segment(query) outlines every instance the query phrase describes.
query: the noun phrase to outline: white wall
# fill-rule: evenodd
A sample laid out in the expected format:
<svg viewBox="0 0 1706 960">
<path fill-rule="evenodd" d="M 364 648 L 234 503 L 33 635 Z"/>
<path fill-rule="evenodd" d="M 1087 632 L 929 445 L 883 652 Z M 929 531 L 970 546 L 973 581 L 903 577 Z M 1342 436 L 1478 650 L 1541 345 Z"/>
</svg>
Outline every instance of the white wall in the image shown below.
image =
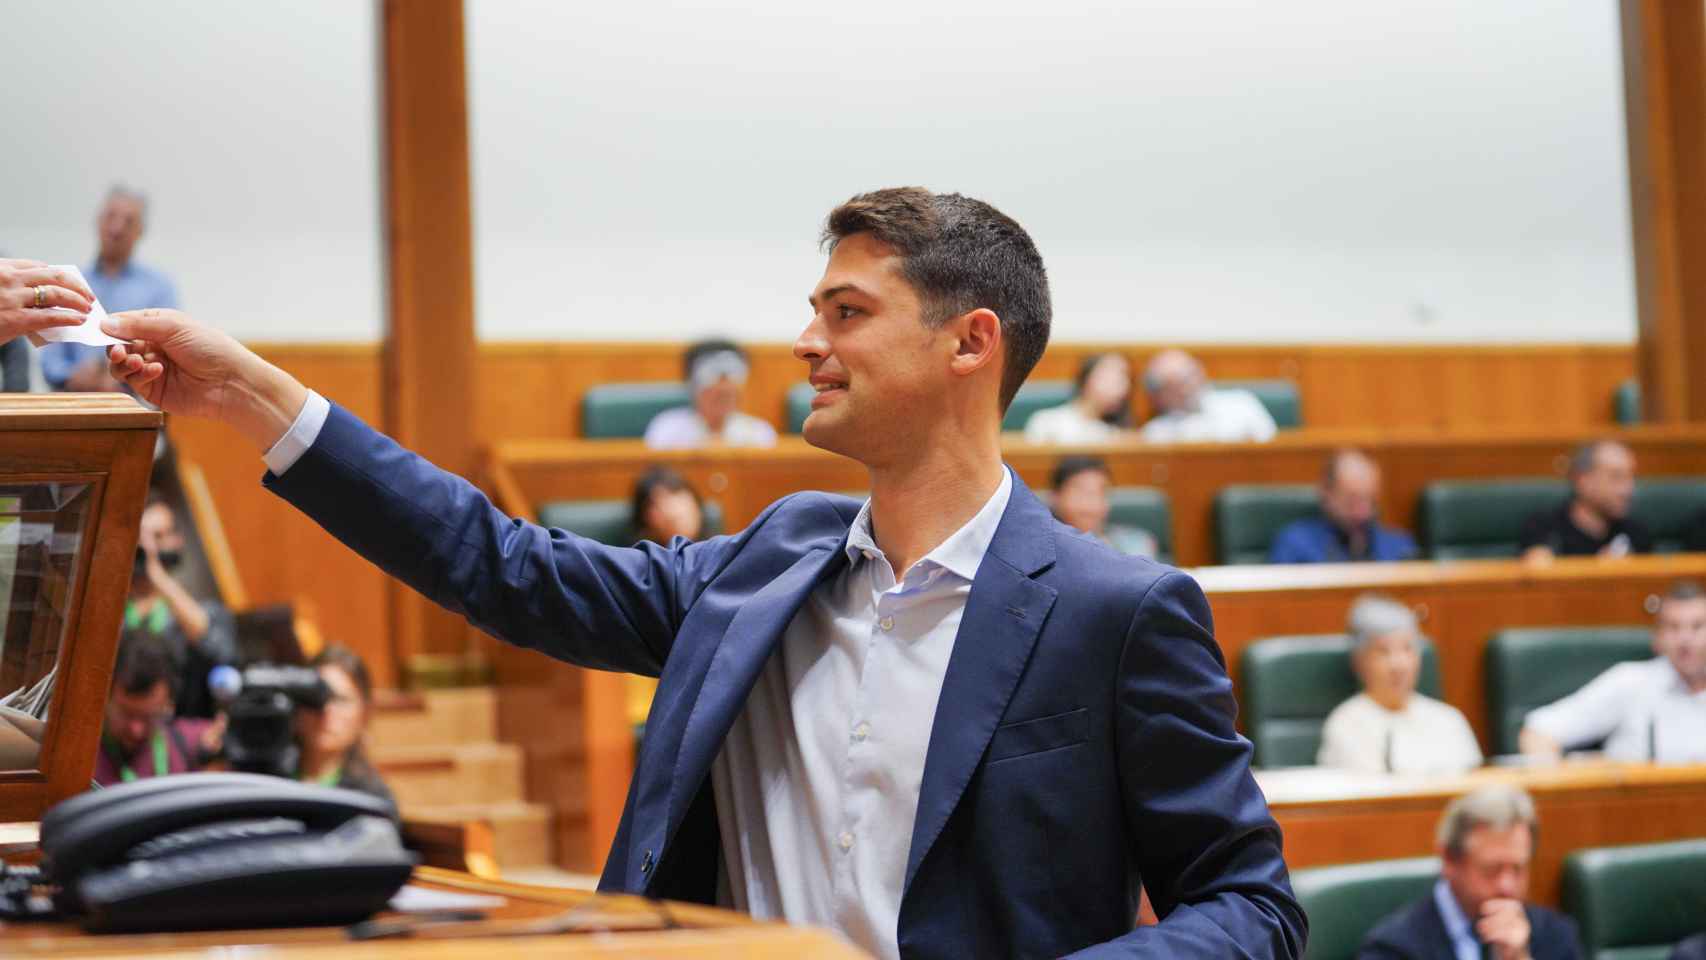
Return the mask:
<svg viewBox="0 0 1706 960">
<path fill-rule="evenodd" d="M 870 0 L 833 6 L 776 0 L 713 3 L 468 0 L 479 325 L 483 338 L 680 338 L 717 330 L 753 339 L 789 339 L 806 318 L 804 298 L 822 267 L 814 236 L 826 210 L 855 191 L 907 182 L 984 197 L 1028 225 L 1051 267 L 1059 339 L 1628 341 L 1635 335 L 1616 0 L 1245 0 L 1120 3 L 1071 0 Z"/>
<path fill-rule="evenodd" d="M 6 255 L 87 264 L 95 254 L 94 218 L 102 196 L 115 180 L 143 189 L 151 199 L 150 221 L 136 258 L 170 273 L 187 310 L 253 341 L 374 340 L 382 329 L 381 225 L 379 200 L 376 18 L 372 4 L 344 0 L 298 0 L 277 4 L 236 4 L 214 0 L 55 0 L 6 3 L 0 73 L 5 148 L 0 151 L 0 248 Z"/>
</svg>

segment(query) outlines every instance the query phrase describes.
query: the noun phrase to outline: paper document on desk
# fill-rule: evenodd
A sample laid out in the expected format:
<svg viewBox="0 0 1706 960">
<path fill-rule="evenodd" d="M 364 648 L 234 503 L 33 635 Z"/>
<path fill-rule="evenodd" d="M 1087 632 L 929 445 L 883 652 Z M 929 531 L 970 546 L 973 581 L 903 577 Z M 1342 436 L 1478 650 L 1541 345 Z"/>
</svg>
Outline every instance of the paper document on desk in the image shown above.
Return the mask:
<svg viewBox="0 0 1706 960">
<path fill-rule="evenodd" d="M 101 323 L 109 316 L 98 300 L 94 300 L 92 308 L 83 323 L 75 327 L 58 327 L 41 330 L 31 335 L 39 347 L 44 342 L 69 342 L 97 346 L 120 344 L 124 342 L 103 333 Z M 76 265 L 56 265 L 54 269 L 62 270 L 88 286 L 87 282 Z M 50 313 L 73 314 L 68 308 L 53 307 L 45 310 Z"/>
</svg>

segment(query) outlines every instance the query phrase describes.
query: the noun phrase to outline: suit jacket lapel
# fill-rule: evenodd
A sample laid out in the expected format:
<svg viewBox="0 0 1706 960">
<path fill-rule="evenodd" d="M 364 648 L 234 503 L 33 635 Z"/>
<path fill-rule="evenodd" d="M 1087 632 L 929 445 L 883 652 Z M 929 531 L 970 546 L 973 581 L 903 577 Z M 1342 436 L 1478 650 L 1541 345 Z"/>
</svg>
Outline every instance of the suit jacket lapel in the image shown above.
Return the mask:
<svg viewBox="0 0 1706 960">
<path fill-rule="evenodd" d="M 1053 563 L 1054 551 L 1051 515 L 1015 476 L 1010 501 L 974 581 L 950 657 L 932 727 L 905 876 L 905 886 L 909 888 L 917 869 L 952 813 L 976 769 L 1018 683 L 1057 593 L 1030 577 Z"/>
</svg>

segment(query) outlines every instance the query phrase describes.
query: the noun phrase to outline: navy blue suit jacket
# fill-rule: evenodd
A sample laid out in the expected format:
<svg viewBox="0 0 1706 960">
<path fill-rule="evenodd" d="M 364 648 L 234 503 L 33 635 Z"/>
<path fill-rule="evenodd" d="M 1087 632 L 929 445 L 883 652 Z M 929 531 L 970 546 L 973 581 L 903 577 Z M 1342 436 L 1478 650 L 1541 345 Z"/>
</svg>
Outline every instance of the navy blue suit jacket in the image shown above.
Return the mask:
<svg viewBox="0 0 1706 960">
<path fill-rule="evenodd" d="M 902 955 L 910 958 L 1089 955 L 1187 958 L 1296 957 L 1302 952 L 1306 921 L 1289 887 L 1278 830 L 1250 773 L 1251 746 L 1234 731 L 1234 702 L 1203 595 L 1192 579 L 1169 568 L 1123 556 L 1055 522 L 1035 496 L 1018 482 L 971 590 L 935 714 L 912 836 L 897 934 Z M 859 505 L 848 498 L 802 492 L 775 503 L 742 532 L 701 542 L 616 548 L 502 515 L 474 486 L 425 462 L 335 406 L 316 443 L 281 477 L 267 476 L 268 486 L 381 568 L 497 637 L 582 666 L 661 676 L 622 820 L 600 888 L 712 903 L 722 856 L 709 769 L 761 669 L 808 593 L 847 563 L 842 549 Z M 1133 931 L 1140 881 L 1163 923 Z"/>
<path fill-rule="evenodd" d="M 1455 960 L 1456 954 L 1431 890 L 1428 895 L 1386 917 L 1368 934 L 1356 955 L 1357 960 Z M 1530 924 L 1530 954 L 1537 960 L 1578 960 L 1582 955 L 1577 928 L 1571 919 L 1550 909 L 1532 904 L 1525 904 L 1524 909 Z"/>
</svg>

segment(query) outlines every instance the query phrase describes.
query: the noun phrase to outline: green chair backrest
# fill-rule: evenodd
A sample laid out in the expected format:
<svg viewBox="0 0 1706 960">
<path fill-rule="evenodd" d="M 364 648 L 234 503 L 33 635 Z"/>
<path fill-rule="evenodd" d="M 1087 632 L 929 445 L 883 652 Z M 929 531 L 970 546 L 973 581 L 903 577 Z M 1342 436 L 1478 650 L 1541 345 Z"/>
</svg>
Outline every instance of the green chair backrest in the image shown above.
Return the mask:
<svg viewBox="0 0 1706 960">
<path fill-rule="evenodd" d="M 637 534 L 630 521 L 630 501 L 618 499 L 555 501 L 542 504 L 539 511 L 539 523 L 547 527 L 560 529 L 613 546 L 631 546 L 637 541 Z M 722 531 L 723 517 L 719 502 L 704 501 L 702 509 L 706 536 L 716 535 Z"/>
<path fill-rule="evenodd" d="M 1439 858 L 1427 857 L 1369 862 L 1298 870 L 1291 872 L 1291 885 L 1310 923 L 1304 960 L 1351 960 L 1368 932 L 1388 915 L 1428 895 L 1440 872 Z"/>
<path fill-rule="evenodd" d="M 1706 507 L 1706 477 L 1675 477 L 1638 480 L 1631 515 L 1646 527 L 1654 539 L 1656 553 L 1674 553 L 1683 549 L 1691 521 Z"/>
<path fill-rule="evenodd" d="M 1319 511 L 1319 493 L 1314 485 L 1259 485 L 1227 485 L 1217 493 L 1214 503 L 1217 554 L 1219 562 L 1225 564 L 1249 564 L 1266 562 L 1272 540 L 1282 528 L 1293 521 L 1314 515 Z"/>
<path fill-rule="evenodd" d="M 1484 653 L 1489 726 L 1495 754 L 1510 755 L 1518 752 L 1518 735 L 1527 713 L 1569 695 L 1617 663 L 1652 658 L 1651 633 L 1645 626 L 1595 626 L 1591 627 L 1535 627 L 1501 630 L 1490 637 Z"/>
<path fill-rule="evenodd" d="M 1641 956 L 1666 957 L 1677 942 L 1706 928 L 1706 838 L 1681 841 L 1576 850 L 1565 858 L 1562 882 L 1562 905 L 1578 921 L 1587 955 L 1598 960 L 1621 960 Z"/>
<path fill-rule="evenodd" d="M 1426 485 L 1419 499 L 1419 529 L 1423 550 L 1434 559 L 1514 557 L 1519 553 L 1523 523 L 1534 512 L 1556 508 L 1568 495 L 1567 485 L 1560 479 L 1520 478 L 1485 481 L 1441 481 Z"/>
<path fill-rule="evenodd" d="M 1323 725 L 1330 712 L 1361 689 L 1349 662 L 1353 644 L 1348 634 L 1279 636 L 1259 640 L 1246 647 L 1241 656 L 1241 709 L 1246 731 L 1255 747 L 1253 764 L 1265 768 L 1314 765 L 1321 744 Z M 1422 667 L 1417 686 L 1419 692 L 1438 699 L 1441 686 L 1437 648 L 1425 637 L 1421 638 Z"/>
<path fill-rule="evenodd" d="M 1166 491 L 1151 487 L 1132 486 L 1128 487 L 1112 487 L 1107 491 L 1110 504 L 1109 524 L 1140 528 L 1153 535 L 1158 543 L 1157 559 L 1164 563 L 1172 563 L 1170 504 Z"/>
<path fill-rule="evenodd" d="M 1280 429 L 1290 429 L 1302 426 L 1301 400 L 1299 388 L 1294 381 L 1286 379 L 1253 379 L 1249 380 L 1218 380 L 1211 383 L 1215 389 L 1242 389 L 1253 393 L 1268 411 Z"/>
<path fill-rule="evenodd" d="M 1613 402 L 1615 422 L 1621 425 L 1639 424 L 1644 420 L 1641 387 L 1637 379 L 1631 378 L 1622 381 L 1614 391 Z"/>
<path fill-rule="evenodd" d="M 1003 418 L 1002 430 L 1009 432 L 1022 432 L 1030 418 L 1038 410 L 1062 405 L 1070 401 L 1074 394 L 1074 383 L 1069 380 L 1040 380 L 1025 383 L 1019 389 Z"/>
<path fill-rule="evenodd" d="M 810 383 L 797 383 L 790 387 L 785 397 L 784 421 L 786 433 L 799 434 L 802 430 L 804 421 L 810 413 L 812 400 L 815 392 Z"/>
<path fill-rule="evenodd" d="M 587 390 L 582 399 L 582 437 L 590 439 L 621 438 L 641 438 L 653 417 L 664 410 L 690 405 L 691 399 L 687 385 L 677 382 L 606 383 Z"/>
</svg>

